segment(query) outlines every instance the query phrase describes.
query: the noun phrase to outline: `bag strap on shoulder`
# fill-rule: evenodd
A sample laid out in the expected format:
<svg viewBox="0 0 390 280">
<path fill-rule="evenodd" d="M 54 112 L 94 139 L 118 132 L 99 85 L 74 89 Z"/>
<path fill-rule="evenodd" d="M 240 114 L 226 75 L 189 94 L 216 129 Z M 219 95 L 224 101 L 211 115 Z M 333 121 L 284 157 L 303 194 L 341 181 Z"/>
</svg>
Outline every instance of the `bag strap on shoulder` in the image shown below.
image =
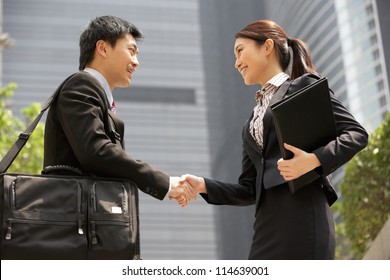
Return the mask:
<svg viewBox="0 0 390 280">
<path fill-rule="evenodd" d="M 59 91 L 58 89 L 55 94 L 50 97 L 45 103 L 41 111 L 38 115 L 29 125 L 24 131 L 20 133 L 18 138 L 14 144 L 7 153 L 2 159 L 0 163 L 0 174 L 5 173 L 27 142 L 30 136 L 35 129 L 40 120 L 47 109 L 50 107 Z"/>
<path fill-rule="evenodd" d="M 67 81 L 77 73 L 75 73 L 67 78 L 57 89 L 52 96 L 49 97 L 43 105 L 42 109 L 38 115 L 28 126 L 24 131 L 20 133 L 18 138 L 14 144 L 0 162 L 0 174 L 5 173 L 27 142 L 30 136 L 35 129 L 43 115 L 46 111 L 52 104 L 57 97 L 62 88 Z"/>
<path fill-rule="evenodd" d="M 61 91 L 62 88 L 66 83 L 69 80 L 78 73 L 76 72 L 63 81 L 63 82 L 57 89 L 52 96 L 49 97 L 43 105 L 41 112 L 38 115 L 29 125 L 24 131 L 20 133 L 18 138 L 14 144 L 0 162 L 0 174 L 5 173 L 18 155 L 27 142 L 30 136 L 35 129 L 43 115 L 47 110 L 53 103 Z M 114 126 L 108 115 L 108 124 L 110 131 L 116 135 L 117 133 L 114 128 Z M 120 140 L 114 139 L 115 143 L 120 144 Z"/>
</svg>

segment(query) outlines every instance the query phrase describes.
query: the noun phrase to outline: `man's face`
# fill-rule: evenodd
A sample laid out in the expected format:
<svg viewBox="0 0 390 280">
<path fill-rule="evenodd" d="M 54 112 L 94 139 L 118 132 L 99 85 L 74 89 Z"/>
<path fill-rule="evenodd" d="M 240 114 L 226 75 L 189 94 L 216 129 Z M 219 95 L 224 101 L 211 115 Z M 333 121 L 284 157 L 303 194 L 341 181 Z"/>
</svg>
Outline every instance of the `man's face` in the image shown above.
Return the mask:
<svg viewBox="0 0 390 280">
<path fill-rule="evenodd" d="M 108 45 L 107 50 L 107 61 L 106 78 L 112 90 L 113 88 L 120 87 L 127 87 L 130 85 L 133 73 L 139 64 L 137 57 L 138 49 L 136 41 L 132 35 L 128 34 L 125 37 L 118 39 L 114 48 Z"/>
</svg>

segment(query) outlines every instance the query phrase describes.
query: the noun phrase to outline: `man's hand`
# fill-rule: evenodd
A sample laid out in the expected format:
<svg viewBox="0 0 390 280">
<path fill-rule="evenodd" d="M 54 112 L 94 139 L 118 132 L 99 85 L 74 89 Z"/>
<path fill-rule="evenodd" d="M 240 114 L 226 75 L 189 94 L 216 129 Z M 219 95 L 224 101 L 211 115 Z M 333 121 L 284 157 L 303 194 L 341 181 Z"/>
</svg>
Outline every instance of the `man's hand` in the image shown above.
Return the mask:
<svg viewBox="0 0 390 280">
<path fill-rule="evenodd" d="M 191 185 L 194 190 L 196 194 L 203 193 L 207 193 L 207 191 L 204 178 L 202 177 L 198 177 L 193 175 L 187 174 L 181 176 L 181 179 L 186 181 Z"/>
<path fill-rule="evenodd" d="M 170 177 L 170 190 L 168 194 L 170 200 L 171 199 L 176 199 L 181 206 L 184 207 L 188 204 L 189 201 L 197 199 L 196 198 L 196 192 L 186 180 L 179 177 Z"/>
<path fill-rule="evenodd" d="M 290 145 L 285 143 L 284 146 L 286 149 L 291 151 L 295 156 L 291 159 L 287 160 L 279 159 L 277 163 L 280 173 L 286 181 L 292 180 L 297 178 L 321 165 L 321 164 L 316 155 L 312 153 L 308 153 L 302 150 Z"/>
<path fill-rule="evenodd" d="M 170 195 L 170 199 L 176 199 L 179 204 L 183 207 L 185 207 L 191 200 L 195 200 L 198 193 L 207 193 L 207 191 L 205 183 L 204 178 L 195 176 L 193 175 L 187 174 L 182 176 L 178 179 L 178 177 L 171 177 L 171 181 L 174 178 L 178 181 L 178 186 L 184 186 L 184 188 L 190 187 L 191 189 L 191 193 L 195 196 L 190 199 L 184 195 L 180 195 L 176 197 L 172 195 Z"/>
</svg>

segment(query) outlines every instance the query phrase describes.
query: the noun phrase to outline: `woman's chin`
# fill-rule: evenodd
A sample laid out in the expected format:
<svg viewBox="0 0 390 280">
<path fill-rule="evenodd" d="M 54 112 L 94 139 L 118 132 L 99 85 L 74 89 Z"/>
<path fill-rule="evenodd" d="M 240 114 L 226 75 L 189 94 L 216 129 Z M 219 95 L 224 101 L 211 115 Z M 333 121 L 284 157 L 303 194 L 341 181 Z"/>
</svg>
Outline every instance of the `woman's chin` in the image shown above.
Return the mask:
<svg viewBox="0 0 390 280">
<path fill-rule="evenodd" d="M 252 85 L 256 84 L 256 83 L 248 79 L 245 79 L 244 77 L 244 81 L 245 85 Z"/>
</svg>

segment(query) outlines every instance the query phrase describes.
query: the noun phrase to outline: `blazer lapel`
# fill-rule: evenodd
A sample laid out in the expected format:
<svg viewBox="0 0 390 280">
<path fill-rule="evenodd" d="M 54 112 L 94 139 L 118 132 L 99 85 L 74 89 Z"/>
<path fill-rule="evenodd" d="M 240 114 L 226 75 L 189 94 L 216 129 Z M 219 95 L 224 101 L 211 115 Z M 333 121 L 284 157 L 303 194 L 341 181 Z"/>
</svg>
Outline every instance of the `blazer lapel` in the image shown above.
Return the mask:
<svg viewBox="0 0 390 280">
<path fill-rule="evenodd" d="M 244 136 L 243 136 L 247 143 L 256 151 L 261 154 L 262 154 L 262 150 L 261 149 L 257 144 L 255 140 L 252 136 L 249 130 L 250 122 L 252 119 L 254 113 L 252 109 L 252 113 L 250 117 L 244 126 Z M 273 121 L 272 118 L 272 113 L 269 105 L 267 109 L 265 114 L 263 118 L 263 147 L 265 147 L 267 140 L 268 132 L 271 126 Z M 286 94 L 291 83 L 291 82 L 292 81 L 288 80 L 286 82 L 281 85 L 272 97 L 270 103 L 270 105 L 275 103 L 280 100 L 283 99 Z"/>
<path fill-rule="evenodd" d="M 252 120 L 254 114 L 253 110 L 252 113 L 248 120 L 246 122 L 244 126 L 243 138 L 247 144 L 248 143 L 251 148 L 261 154 L 261 150 L 259 146 L 257 144 L 255 140 L 251 134 L 249 130 L 251 120 Z"/>
<path fill-rule="evenodd" d="M 115 113 L 114 113 L 109 110 L 107 110 L 109 119 L 108 121 L 112 121 L 111 123 L 113 124 L 113 128 L 118 135 L 117 136 L 117 140 L 119 140 L 123 148 L 124 148 L 124 143 L 123 139 L 124 135 L 124 125 L 123 121 L 118 118 Z"/>
<path fill-rule="evenodd" d="M 271 109 L 271 105 L 283 99 L 286 94 L 291 83 L 291 82 L 292 81 L 288 80 L 286 82 L 282 84 L 274 94 L 271 99 L 270 104 L 267 109 L 263 119 L 263 135 L 264 139 L 263 140 L 263 145 L 265 148 L 267 140 L 268 132 L 273 122 L 272 114 Z"/>
</svg>

